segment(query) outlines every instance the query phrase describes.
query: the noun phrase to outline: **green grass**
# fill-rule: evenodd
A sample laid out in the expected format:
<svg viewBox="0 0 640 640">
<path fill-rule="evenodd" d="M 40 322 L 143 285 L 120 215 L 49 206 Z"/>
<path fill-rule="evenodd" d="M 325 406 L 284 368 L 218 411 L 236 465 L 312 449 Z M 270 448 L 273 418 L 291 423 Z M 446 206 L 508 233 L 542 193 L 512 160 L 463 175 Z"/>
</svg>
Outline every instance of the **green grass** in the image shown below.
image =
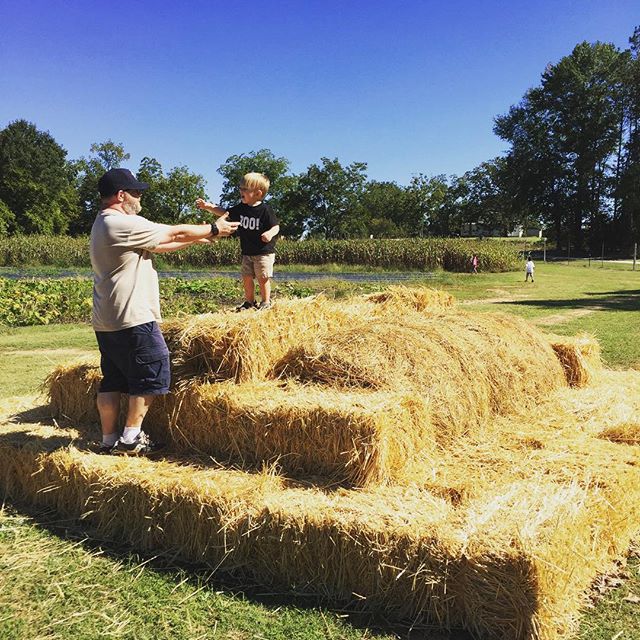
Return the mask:
<svg viewBox="0 0 640 640">
<path fill-rule="evenodd" d="M 247 640 L 253 638 L 309 640 L 324 639 L 414 638 L 424 640 L 465 637 L 421 630 L 410 636 L 400 630 L 373 631 L 374 626 L 362 626 L 361 621 L 322 609 L 318 602 L 281 596 L 263 597 L 251 586 L 225 583 L 185 567 L 175 567 L 161 561 L 141 558 L 108 542 L 101 547 L 78 540 L 79 531 L 59 522 L 43 521 L 41 516 L 33 520 L 16 510 L 0 509 L 0 638 L 23 640 L 35 638 L 86 639 L 109 637 L 139 639 L 154 638 Z M 640 367 L 640 274 L 626 265 L 605 268 L 538 262 L 535 284 L 524 284 L 524 272 L 480 275 L 439 273 L 424 283 L 451 291 L 466 310 L 513 312 L 535 322 L 551 321 L 544 329 L 567 334 L 588 330 L 600 339 L 608 365 L 618 367 Z M 53 365 L 82 353 L 96 353 L 93 333 L 88 325 L 52 325 L 6 330 L 0 334 L 0 399 L 34 392 Z M 585 612 L 577 639 L 582 640 L 640 640 L 640 606 L 624 599 L 631 595 L 640 595 L 640 564 L 635 554 L 630 560 L 623 583 Z M 340 296 L 361 289 L 357 286 L 341 284 Z M 333 282 L 328 278 L 322 285 L 330 290 Z"/>
</svg>

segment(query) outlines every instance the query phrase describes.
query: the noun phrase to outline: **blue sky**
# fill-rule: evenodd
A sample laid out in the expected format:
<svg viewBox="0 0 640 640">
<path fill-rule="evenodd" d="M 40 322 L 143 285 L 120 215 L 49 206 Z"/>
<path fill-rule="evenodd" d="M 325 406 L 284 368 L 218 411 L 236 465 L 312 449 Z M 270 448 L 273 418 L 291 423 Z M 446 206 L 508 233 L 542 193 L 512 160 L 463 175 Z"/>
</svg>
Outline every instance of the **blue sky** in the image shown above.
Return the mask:
<svg viewBox="0 0 640 640">
<path fill-rule="evenodd" d="M 90 2 L 78 0 L 0 0 L 0 128 L 21 117 L 52 134 L 73 159 L 89 153 L 90 144 L 110 139 L 122 143 L 131 155 L 129 166 L 135 171 L 143 155 L 159 159 L 165 171 L 180 164 L 204 176 L 213 200 L 220 194 L 221 180 L 215 170 L 231 155 L 267 148 L 290 160 L 292 172 L 301 172 L 324 156 L 368 163 L 368 178 L 408 184 L 413 174 L 460 174 L 503 152 L 507 146 L 492 133 L 493 118 L 520 100 L 526 89 L 538 85 L 545 66 L 569 54 L 578 42 L 610 42 L 623 49 L 640 19 L 639 0 L 444 1 L 308 0 L 289 1 L 145 0 Z"/>
</svg>

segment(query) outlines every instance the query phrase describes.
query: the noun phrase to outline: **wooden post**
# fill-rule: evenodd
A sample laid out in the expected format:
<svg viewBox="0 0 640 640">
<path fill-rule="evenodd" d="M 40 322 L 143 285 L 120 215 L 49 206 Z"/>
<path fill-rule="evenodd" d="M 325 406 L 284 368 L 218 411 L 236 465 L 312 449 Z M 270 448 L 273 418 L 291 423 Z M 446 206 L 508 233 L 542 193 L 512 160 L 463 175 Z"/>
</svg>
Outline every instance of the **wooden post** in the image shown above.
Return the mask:
<svg viewBox="0 0 640 640">
<path fill-rule="evenodd" d="M 637 243 L 634 243 L 634 247 L 633 266 L 633 271 L 637 270 L 636 269 L 637 248 Z"/>
<path fill-rule="evenodd" d="M 605 244 L 603 240 L 602 244 L 601 263 L 601 268 L 603 268 L 604 264 L 604 254 Z"/>
<path fill-rule="evenodd" d="M 546 262 L 546 238 L 544 238 L 543 241 L 543 262 L 547 263 Z"/>
</svg>

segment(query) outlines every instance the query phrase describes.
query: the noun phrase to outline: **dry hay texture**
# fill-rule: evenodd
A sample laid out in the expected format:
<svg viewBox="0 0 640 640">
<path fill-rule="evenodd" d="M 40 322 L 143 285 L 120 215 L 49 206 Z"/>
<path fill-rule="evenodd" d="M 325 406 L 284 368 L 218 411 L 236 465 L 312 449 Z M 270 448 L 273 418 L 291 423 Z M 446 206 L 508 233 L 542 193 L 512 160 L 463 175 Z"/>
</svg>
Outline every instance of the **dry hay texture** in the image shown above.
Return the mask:
<svg viewBox="0 0 640 640">
<path fill-rule="evenodd" d="M 48 378 L 52 410 L 76 429 L 5 423 L 0 432 L 0 485 L 11 498 L 51 506 L 70 517 L 81 517 L 101 535 L 115 536 L 143 550 L 163 550 L 208 566 L 243 572 L 266 583 L 308 591 L 336 603 L 355 602 L 399 619 L 465 628 L 479 636 L 512 640 L 567 638 L 575 628 L 579 609 L 595 576 L 626 550 L 639 525 L 640 472 L 635 398 L 640 398 L 640 373 L 603 371 L 594 339 L 548 338 L 515 317 L 461 313 L 446 296 L 402 287 L 387 295 L 364 297 L 339 304 L 320 298 L 280 304 L 268 312 L 212 315 L 174 323 L 166 331 L 176 361 L 175 391 L 155 407 L 147 424 L 171 443 L 170 456 L 160 461 L 99 457 L 84 451 L 98 374 L 94 364 L 59 369 Z M 557 354 L 560 343 L 575 353 L 571 358 Z M 588 368 L 588 384 L 572 367 Z"/>
</svg>

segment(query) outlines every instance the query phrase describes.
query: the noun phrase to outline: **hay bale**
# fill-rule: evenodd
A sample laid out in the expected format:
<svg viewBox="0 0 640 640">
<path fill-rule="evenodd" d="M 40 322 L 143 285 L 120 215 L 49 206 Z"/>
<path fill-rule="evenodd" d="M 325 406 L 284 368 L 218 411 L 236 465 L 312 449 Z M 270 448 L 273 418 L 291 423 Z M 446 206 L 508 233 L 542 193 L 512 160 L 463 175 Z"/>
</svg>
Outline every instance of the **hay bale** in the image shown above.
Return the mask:
<svg viewBox="0 0 640 640">
<path fill-rule="evenodd" d="M 264 378 L 269 369 L 289 349 L 318 333 L 349 322 L 353 316 L 367 314 L 369 305 L 359 302 L 342 305 L 331 302 L 321 295 L 298 300 L 281 300 L 270 309 L 259 314 L 226 312 L 206 314 L 163 324 L 163 330 L 172 358 L 175 377 L 180 380 L 195 378 L 206 379 L 210 381 L 227 380 L 242 382 Z"/>
<path fill-rule="evenodd" d="M 355 486 L 409 482 L 415 478 L 414 466 L 425 463 L 435 452 L 435 440 L 428 402 L 407 392 L 354 390 L 346 392 L 308 385 L 263 383 L 254 382 L 240 385 L 226 383 L 190 385 L 176 395 L 170 429 L 170 440 L 176 451 L 195 451 L 233 462 L 269 464 L 276 463 L 286 473 L 295 477 L 312 475 Z"/>
<path fill-rule="evenodd" d="M 46 378 L 43 384 L 48 400 L 50 416 L 77 430 L 85 437 L 96 440 L 100 438 L 100 420 L 96 404 L 97 393 L 102 376 L 99 364 L 93 361 L 57 366 Z M 174 394 L 156 397 L 150 408 L 144 423 L 144 429 L 155 441 L 166 442 L 169 421 L 174 409 Z M 120 414 L 123 421 L 126 415 L 128 403 L 128 394 L 122 394 L 120 409 Z"/>
<path fill-rule="evenodd" d="M 276 463 L 286 474 L 324 476 L 332 481 L 359 486 L 413 481 L 415 467 L 426 462 L 435 450 L 435 439 L 428 403 L 422 398 L 404 392 L 354 390 L 346 392 L 308 385 L 279 384 L 269 381 L 242 384 L 226 383 L 195 383 L 182 385 L 175 392 L 155 399 L 144 422 L 144 428 L 155 441 L 166 443 L 173 452 L 204 454 L 235 463 L 256 465 Z M 51 384 L 50 405 L 51 415 L 68 423 L 87 437 L 96 439 L 99 433 L 95 396 L 100 378 L 98 365 L 82 364 L 57 368 L 49 377 Z M 122 396 L 121 416 L 126 414 L 127 395 Z M 82 390 L 88 384 L 88 392 Z"/>
<path fill-rule="evenodd" d="M 58 419 L 68 420 L 79 425 L 86 425 L 89 434 L 91 425 L 95 425 L 99 420 L 96 404 L 97 391 L 102 377 L 98 362 L 90 361 L 67 365 L 59 365 L 46 377 L 43 386 L 47 393 L 51 415 Z"/>
<path fill-rule="evenodd" d="M 451 310 L 455 304 L 455 298 L 447 292 L 427 287 L 409 287 L 402 285 L 393 285 L 382 291 L 364 296 L 364 300 L 381 306 L 385 311 L 403 313 L 409 308 L 419 312 L 426 311 L 434 312 Z"/>
<path fill-rule="evenodd" d="M 600 345 L 596 338 L 586 333 L 582 333 L 574 337 L 566 336 L 549 336 L 550 343 L 563 367 L 568 384 L 573 387 L 581 387 L 590 384 L 594 378 L 602 369 Z"/>
<path fill-rule="evenodd" d="M 565 384 L 563 369 L 543 336 L 521 319 L 500 314 L 472 315 L 461 311 L 441 317 L 407 313 L 401 318 L 353 319 L 349 326 L 333 330 L 290 350 L 273 368 L 276 376 L 340 388 L 406 389 L 430 400 L 438 441 L 442 443 L 481 428 L 491 415 L 511 412 L 534 403 L 550 391 Z"/>
<path fill-rule="evenodd" d="M 354 603 L 404 621 L 466 628 L 474 634 L 508 640 L 549 640 L 565 636 L 572 630 L 588 584 L 627 544 L 639 525 L 628 508 L 640 499 L 640 457 L 634 448 L 628 448 L 624 460 L 610 455 L 620 447 L 602 441 L 605 463 L 617 460 L 619 465 L 601 467 L 608 482 L 566 482 L 541 472 L 519 482 L 508 479 L 488 494 L 457 508 L 424 490 L 392 488 L 328 492 L 293 486 L 275 476 L 182 466 L 163 461 L 96 456 L 66 446 L 57 450 L 37 445 L 38 429 L 28 428 L 28 442 L 3 437 L 0 441 L 0 486 L 10 498 L 52 508 L 65 517 L 81 518 L 101 535 L 121 540 L 143 551 L 163 551 L 184 560 L 218 568 L 244 572 L 260 582 L 323 596 L 333 603 Z"/>
</svg>

